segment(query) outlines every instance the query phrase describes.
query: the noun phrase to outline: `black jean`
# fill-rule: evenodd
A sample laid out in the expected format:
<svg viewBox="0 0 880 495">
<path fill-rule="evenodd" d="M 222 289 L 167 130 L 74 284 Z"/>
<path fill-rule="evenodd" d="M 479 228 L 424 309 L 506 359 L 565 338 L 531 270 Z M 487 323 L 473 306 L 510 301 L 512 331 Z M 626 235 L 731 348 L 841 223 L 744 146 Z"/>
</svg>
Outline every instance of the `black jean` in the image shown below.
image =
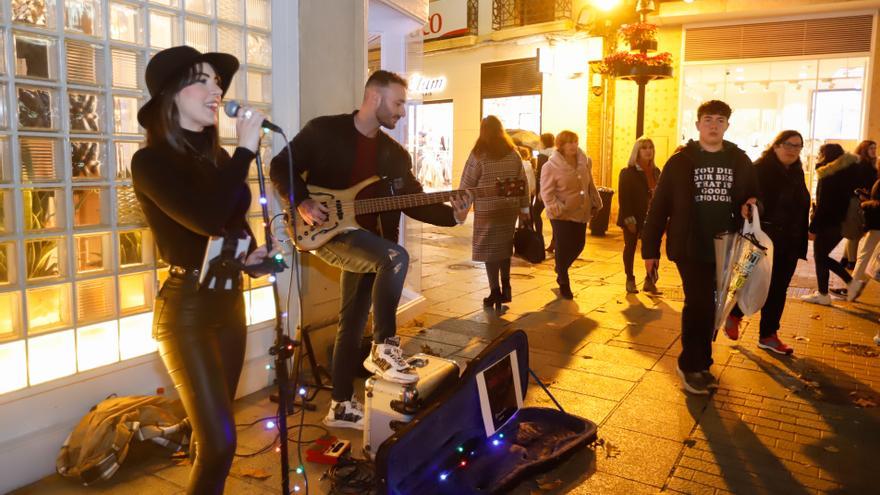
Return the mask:
<svg viewBox="0 0 880 495">
<path fill-rule="evenodd" d="M 813 243 L 815 268 L 818 287 L 818 291 L 823 294 L 828 294 L 830 273 L 828 272 L 833 272 L 847 284 L 853 279 L 843 265 L 830 257 L 830 254 L 843 238 L 839 228 L 823 230 L 816 233 L 816 237 Z"/>
<path fill-rule="evenodd" d="M 334 345 L 331 370 L 332 387 L 331 398 L 338 402 L 351 400 L 354 389 L 353 384 L 358 368 L 363 365 L 360 360 L 361 341 L 372 304 L 373 310 L 373 342 L 380 343 L 396 334 L 396 322 L 397 310 L 409 265 L 409 255 L 402 246 L 364 230 L 357 230 L 338 235 L 314 253 L 328 264 L 341 269 L 341 304 L 338 329 Z"/>
<path fill-rule="evenodd" d="M 539 194 L 537 194 L 532 205 L 531 211 L 531 215 L 533 222 L 534 230 L 539 233 L 543 234 L 543 221 L 541 215 L 545 208 L 545 206 Z"/>
<path fill-rule="evenodd" d="M 550 219 L 554 238 L 556 239 L 555 256 L 555 268 L 557 276 L 557 281 L 560 286 L 570 286 L 568 270 L 584 249 L 587 224 L 571 221 Z"/>
<path fill-rule="evenodd" d="M 624 240 L 625 246 L 622 254 L 625 271 L 627 278 L 634 278 L 634 258 L 639 237 L 639 232 L 631 232 L 627 227 L 623 227 Z"/>
<path fill-rule="evenodd" d="M 507 258 L 500 261 L 485 262 L 485 267 L 490 288 L 493 292 L 498 291 L 501 287 L 510 287 L 510 275 L 511 259 Z"/>
<path fill-rule="evenodd" d="M 199 291 L 193 278 L 169 276 L 156 298 L 154 309 L 154 336 L 157 340 L 160 355 L 179 395 L 190 422 L 197 448 L 187 487 L 187 494 L 222 494 L 236 448 L 236 431 L 233 410 L 233 402 L 244 360 L 246 340 L 246 325 L 244 301 L 241 290 L 219 291 Z"/>
<path fill-rule="evenodd" d="M 763 339 L 775 335 L 780 327 L 780 322 L 785 306 L 787 290 L 796 268 L 798 260 L 797 254 L 788 249 L 778 249 L 774 246 L 771 280 L 766 301 L 761 310 L 759 333 L 759 338 Z M 743 313 L 736 305 L 732 311 L 733 316 L 742 317 Z"/>
<path fill-rule="evenodd" d="M 678 366 L 684 372 L 696 372 L 708 370 L 712 363 L 712 340 L 714 333 L 715 307 L 714 300 L 716 286 L 715 279 L 715 264 L 710 262 L 694 261 L 680 261 L 676 263 L 683 286 L 684 296 L 684 302 L 681 319 L 682 333 L 681 337 L 682 351 L 678 359 Z"/>
</svg>

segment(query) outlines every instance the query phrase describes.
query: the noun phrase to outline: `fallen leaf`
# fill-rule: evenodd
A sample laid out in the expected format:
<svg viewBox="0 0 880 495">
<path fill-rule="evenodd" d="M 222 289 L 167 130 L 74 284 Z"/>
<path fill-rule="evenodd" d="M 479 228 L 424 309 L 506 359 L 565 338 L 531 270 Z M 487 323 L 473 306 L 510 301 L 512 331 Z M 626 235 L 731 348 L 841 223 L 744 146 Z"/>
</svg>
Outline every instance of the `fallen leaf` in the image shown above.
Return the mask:
<svg viewBox="0 0 880 495">
<path fill-rule="evenodd" d="M 546 491 L 550 491 L 561 487 L 563 483 L 560 479 L 557 479 L 549 482 L 545 482 L 537 481 L 537 485 L 539 490 Z"/>
<path fill-rule="evenodd" d="M 421 348 L 421 352 L 428 355 L 439 356 L 439 354 L 432 347 L 427 344 L 422 344 Z"/>
<path fill-rule="evenodd" d="M 688 447 L 693 447 L 696 445 L 696 441 L 692 439 L 687 439 L 683 441 L 683 444 Z"/>
<path fill-rule="evenodd" d="M 234 468 L 230 471 L 234 474 L 245 477 L 262 480 L 271 477 L 271 474 L 267 471 L 263 469 L 259 468 Z"/>
<path fill-rule="evenodd" d="M 593 357 L 589 356 L 583 355 L 585 356 L 581 356 L 583 360 L 584 359 L 593 359 L 591 358 Z"/>
<path fill-rule="evenodd" d="M 422 320 L 417 318 L 413 320 L 412 321 L 412 325 L 418 327 L 423 327 L 424 325 L 424 320 Z"/>
<path fill-rule="evenodd" d="M 594 311 L 601 313 L 605 313 L 607 311 L 601 308 L 598 308 Z"/>
<path fill-rule="evenodd" d="M 808 342 L 811 340 L 808 337 L 800 335 L 797 335 L 793 338 L 797 341 L 804 341 Z"/>
<path fill-rule="evenodd" d="M 808 317 L 815 320 L 817 320 L 821 319 L 821 316 L 818 314 L 812 314 Z"/>
</svg>

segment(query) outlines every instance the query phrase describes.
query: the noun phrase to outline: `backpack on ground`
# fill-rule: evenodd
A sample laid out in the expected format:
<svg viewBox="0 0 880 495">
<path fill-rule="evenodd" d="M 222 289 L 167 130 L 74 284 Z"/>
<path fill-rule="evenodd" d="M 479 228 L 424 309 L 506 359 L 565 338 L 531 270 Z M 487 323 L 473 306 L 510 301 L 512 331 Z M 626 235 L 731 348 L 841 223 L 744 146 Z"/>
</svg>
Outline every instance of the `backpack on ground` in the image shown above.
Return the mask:
<svg viewBox="0 0 880 495">
<path fill-rule="evenodd" d="M 101 480 L 109 479 L 118 469 L 128 454 L 132 439 L 143 441 L 149 440 L 175 452 L 182 450 L 188 443 L 190 429 L 179 401 L 159 396 L 137 396 L 119 397 L 111 396 L 91 408 L 69 435 L 62 446 L 56 461 L 56 470 L 61 475 L 78 481 L 87 486 Z"/>
</svg>

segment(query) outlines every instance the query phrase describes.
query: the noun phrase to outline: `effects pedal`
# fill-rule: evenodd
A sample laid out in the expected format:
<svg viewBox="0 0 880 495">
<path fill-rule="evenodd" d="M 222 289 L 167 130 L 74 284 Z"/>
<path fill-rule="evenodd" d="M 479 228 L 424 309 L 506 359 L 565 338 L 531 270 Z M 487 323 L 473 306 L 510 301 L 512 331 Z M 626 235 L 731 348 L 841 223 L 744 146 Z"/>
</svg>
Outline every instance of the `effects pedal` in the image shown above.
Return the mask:
<svg viewBox="0 0 880 495">
<path fill-rule="evenodd" d="M 330 465 L 335 465 L 341 456 L 350 450 L 351 442 L 347 440 L 339 440 L 335 437 L 331 436 L 325 436 L 316 440 L 314 444 L 306 451 L 306 461 L 316 463 Z"/>
</svg>

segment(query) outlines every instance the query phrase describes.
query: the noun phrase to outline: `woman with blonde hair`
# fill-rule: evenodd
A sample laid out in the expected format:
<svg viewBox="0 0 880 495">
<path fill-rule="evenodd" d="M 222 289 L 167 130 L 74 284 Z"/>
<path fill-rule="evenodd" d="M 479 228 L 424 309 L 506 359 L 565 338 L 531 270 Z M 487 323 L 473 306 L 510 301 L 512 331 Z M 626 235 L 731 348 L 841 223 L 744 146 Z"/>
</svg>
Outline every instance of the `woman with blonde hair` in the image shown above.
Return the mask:
<svg viewBox="0 0 880 495">
<path fill-rule="evenodd" d="M 502 303 L 511 301 L 510 267 L 515 227 L 518 215 L 526 223 L 529 218 L 529 198 L 527 190 L 521 197 L 478 197 L 474 203 L 474 228 L 472 244 L 472 260 L 484 262 L 491 292 L 483 301 L 484 307 L 501 307 Z M 461 189 L 492 186 L 500 179 L 516 179 L 525 180 L 523 165 L 519 152 L 497 117 L 489 115 L 481 121 L 479 136 L 465 164 L 460 184 Z"/>
<path fill-rule="evenodd" d="M 618 183 L 619 193 L 618 197 L 619 208 L 617 225 L 623 229 L 625 246 L 623 253 L 623 259 L 626 276 L 626 292 L 631 293 L 638 293 L 633 268 L 635 251 L 641 229 L 644 222 L 649 204 L 661 172 L 655 163 L 655 148 L 652 140 L 643 136 L 635 142 L 626 168 L 621 170 Z M 646 274 L 643 286 L 645 292 L 655 293 L 657 289 L 652 278 Z"/>
<path fill-rule="evenodd" d="M 584 248 L 587 222 L 602 206 L 602 201 L 591 175 L 591 160 L 578 146 L 578 137 L 574 132 L 566 130 L 559 133 L 556 137 L 556 149 L 541 170 L 541 196 L 546 208 L 556 242 L 555 256 L 557 279 L 560 296 L 566 299 L 573 299 L 568 270 L 571 265 L 578 257 Z"/>
</svg>

